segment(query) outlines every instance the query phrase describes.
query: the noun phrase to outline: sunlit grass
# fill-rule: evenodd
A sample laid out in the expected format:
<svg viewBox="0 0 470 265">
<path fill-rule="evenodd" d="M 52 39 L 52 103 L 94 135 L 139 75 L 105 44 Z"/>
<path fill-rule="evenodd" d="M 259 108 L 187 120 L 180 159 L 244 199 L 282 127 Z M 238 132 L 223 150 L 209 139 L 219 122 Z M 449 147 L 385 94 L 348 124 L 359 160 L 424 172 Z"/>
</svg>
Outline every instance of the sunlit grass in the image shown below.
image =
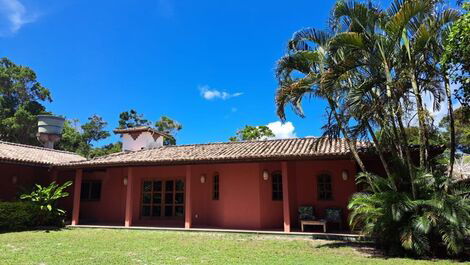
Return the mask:
<svg viewBox="0 0 470 265">
<path fill-rule="evenodd" d="M 84 229 L 64 229 L 66 230 L 45 232 L 41 231 L 23 232 L 0 234 L 0 265 L 17 264 L 44 264 L 48 265 L 57 264 L 207 264 L 362 264 L 429 264 L 450 264 L 450 261 L 433 261 L 413 260 L 377 257 L 370 254 L 368 248 L 364 249 L 354 245 L 335 242 L 294 237 L 241 234 L 206 233 L 122 230 Z"/>
</svg>

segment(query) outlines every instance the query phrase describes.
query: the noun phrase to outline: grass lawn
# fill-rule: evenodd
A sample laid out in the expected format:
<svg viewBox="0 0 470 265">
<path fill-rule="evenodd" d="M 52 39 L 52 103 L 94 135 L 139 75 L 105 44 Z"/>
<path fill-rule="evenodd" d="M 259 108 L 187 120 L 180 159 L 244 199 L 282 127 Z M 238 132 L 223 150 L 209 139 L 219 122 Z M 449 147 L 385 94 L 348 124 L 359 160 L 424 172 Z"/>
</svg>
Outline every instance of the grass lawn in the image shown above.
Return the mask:
<svg viewBox="0 0 470 265">
<path fill-rule="evenodd" d="M 449 264 L 453 262 L 443 260 L 439 261 L 431 261 L 399 259 L 392 258 L 388 259 L 372 254 L 372 249 L 357 245 L 340 243 L 332 241 L 314 240 L 298 237 L 264 236 L 258 235 L 211 233 L 119 230 L 83 229 L 63 229 L 65 230 L 47 232 L 41 231 L 8 233 L 0 234 L 0 265 L 19 264 L 59 264 L 63 265 L 68 264 L 363 264 L 434 264 Z"/>
</svg>

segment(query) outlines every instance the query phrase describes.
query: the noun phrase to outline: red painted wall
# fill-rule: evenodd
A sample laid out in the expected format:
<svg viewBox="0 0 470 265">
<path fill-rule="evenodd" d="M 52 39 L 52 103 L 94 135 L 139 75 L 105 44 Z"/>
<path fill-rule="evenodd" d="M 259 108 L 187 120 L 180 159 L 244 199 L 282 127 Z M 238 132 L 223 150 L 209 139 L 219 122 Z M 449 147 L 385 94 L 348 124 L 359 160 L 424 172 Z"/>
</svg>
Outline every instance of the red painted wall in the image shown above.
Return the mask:
<svg viewBox="0 0 470 265">
<path fill-rule="evenodd" d="M 19 199 L 20 195 L 26 192 L 30 193 L 35 183 L 46 185 L 50 182 L 49 173 L 48 169 L 41 167 L 36 167 L 12 164 L 0 164 L 0 201 L 10 201 Z M 13 183 L 13 178 L 16 177 L 17 181 L 16 183 Z"/>
<path fill-rule="evenodd" d="M 265 163 L 244 163 L 197 165 L 191 166 L 191 187 L 192 223 L 193 227 L 210 227 L 244 229 L 283 229 L 283 206 L 282 201 L 272 201 L 272 180 L 271 175 L 268 181 L 263 180 L 263 171 L 267 170 L 271 174 L 276 171 L 281 171 L 281 162 L 267 162 Z M 354 178 L 356 167 L 353 161 L 347 160 L 332 160 L 328 161 L 288 161 L 289 196 L 292 227 L 298 227 L 298 207 L 302 205 L 311 205 L 315 207 L 317 216 L 324 217 L 324 209 L 328 207 L 341 207 L 343 211 L 344 223 L 346 223 L 347 213 L 346 207 L 349 199 L 356 190 Z M 80 217 L 80 222 L 115 224 L 123 225 L 124 221 L 126 196 L 126 187 L 123 183 L 123 179 L 127 176 L 127 168 L 110 168 L 103 172 L 90 172 L 84 171 L 83 179 L 102 179 L 101 201 L 97 202 L 81 202 Z M 184 227 L 184 219 L 140 219 L 142 182 L 147 179 L 180 179 L 185 180 L 186 166 L 168 166 L 164 167 L 133 167 L 133 225 L 164 226 Z M 327 173 L 332 176 L 333 188 L 333 200 L 329 201 L 318 200 L 317 191 L 317 176 L 322 173 Z M 219 176 L 220 196 L 219 200 L 212 200 L 213 177 L 217 172 Z M 59 172 L 60 177 L 64 180 L 73 178 L 74 172 Z M 341 173 L 344 169 L 350 173 L 347 180 L 342 180 Z M 72 196 L 63 202 L 67 207 L 71 206 Z M 205 183 L 201 183 L 201 176 L 205 176 Z"/>
</svg>

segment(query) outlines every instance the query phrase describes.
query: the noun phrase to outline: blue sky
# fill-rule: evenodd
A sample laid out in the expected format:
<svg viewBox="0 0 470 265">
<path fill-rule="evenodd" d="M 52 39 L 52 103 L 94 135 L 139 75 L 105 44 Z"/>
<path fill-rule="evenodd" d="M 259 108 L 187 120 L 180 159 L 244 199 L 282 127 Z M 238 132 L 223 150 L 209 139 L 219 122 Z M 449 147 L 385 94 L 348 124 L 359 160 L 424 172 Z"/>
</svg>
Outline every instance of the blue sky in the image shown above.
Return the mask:
<svg viewBox="0 0 470 265">
<path fill-rule="evenodd" d="M 184 128 L 177 136 L 179 144 L 225 141 L 244 125 L 264 125 L 278 121 L 275 111 L 274 98 L 276 83 L 273 72 L 276 60 L 284 53 L 286 43 L 295 31 L 305 27 L 325 28 L 326 20 L 334 1 L 297 1 L 293 4 L 288 1 L 238 1 L 140 0 L 89 1 L 67 0 L 0 0 L 0 56 L 6 56 L 18 64 L 29 66 L 36 71 L 39 81 L 52 91 L 53 101 L 47 109 L 70 118 L 76 118 L 83 122 L 94 113 L 100 115 L 109 123 L 107 129 L 111 130 L 117 126 L 119 113 L 133 108 L 153 121 L 165 114 L 183 123 Z M 302 120 L 289 111 L 288 120 L 292 123 L 292 127 L 275 128 L 276 132 L 289 136 L 321 136 L 321 127 L 324 121 L 325 103 L 317 98 L 305 101 L 306 118 Z M 102 143 L 115 141 L 119 138 L 114 136 Z"/>
</svg>

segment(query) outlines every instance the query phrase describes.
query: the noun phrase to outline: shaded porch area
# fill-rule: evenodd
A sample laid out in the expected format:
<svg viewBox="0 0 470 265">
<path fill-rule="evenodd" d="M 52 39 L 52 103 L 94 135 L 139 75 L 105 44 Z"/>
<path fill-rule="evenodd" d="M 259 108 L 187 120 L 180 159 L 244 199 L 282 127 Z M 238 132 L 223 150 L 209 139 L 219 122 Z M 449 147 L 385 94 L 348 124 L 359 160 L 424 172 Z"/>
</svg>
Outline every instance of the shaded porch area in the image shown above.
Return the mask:
<svg viewBox="0 0 470 265">
<path fill-rule="evenodd" d="M 164 229 L 179 229 L 213 231 L 254 231 L 272 233 L 300 233 L 299 208 L 305 206 L 313 207 L 316 220 L 324 218 L 326 209 L 333 208 L 341 211 L 340 223 L 327 223 L 327 233 L 342 234 L 349 230 L 346 224 L 347 212 L 346 206 L 349 199 L 356 190 L 354 179 L 356 167 L 352 160 L 308 160 L 304 161 L 287 161 L 163 166 L 143 166 L 76 169 L 57 173 L 60 182 L 72 178 L 74 182 L 70 200 L 64 203 L 71 213 L 71 226 L 90 227 L 113 227 Z M 308 227 L 305 233 L 323 233 L 321 227 Z"/>
</svg>

